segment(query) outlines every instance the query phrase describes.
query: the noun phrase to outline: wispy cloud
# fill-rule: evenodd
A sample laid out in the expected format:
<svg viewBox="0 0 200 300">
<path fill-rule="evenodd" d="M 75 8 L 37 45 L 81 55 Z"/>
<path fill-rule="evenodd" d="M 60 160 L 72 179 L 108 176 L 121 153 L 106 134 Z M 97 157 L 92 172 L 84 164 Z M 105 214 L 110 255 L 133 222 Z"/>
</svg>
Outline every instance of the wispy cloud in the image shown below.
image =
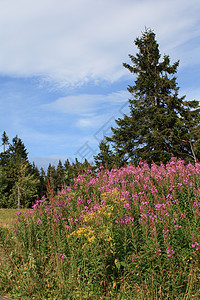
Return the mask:
<svg viewBox="0 0 200 300">
<path fill-rule="evenodd" d="M 107 94 L 81 94 L 70 96 L 62 97 L 52 102 L 47 104 L 41 105 L 41 109 L 48 111 L 55 111 L 60 113 L 78 115 L 87 117 L 91 117 L 99 111 L 112 106 L 117 105 L 120 103 L 124 103 L 127 99 L 129 94 L 127 91 L 120 91 Z"/>
<path fill-rule="evenodd" d="M 136 1 L 130 0 L 96 0 L 58 0 L 45 0 L 35 1 L 19 0 L 15 2 L 8 0 L 0 2 L 0 39 L 1 43 L 0 58 L 0 73 L 16 76 L 41 76 L 41 78 L 55 82 L 59 85 L 80 85 L 91 80 L 95 81 L 104 80 L 112 82 L 118 80 L 126 74 L 121 64 L 126 58 L 130 51 L 133 39 L 138 36 L 145 26 L 151 26 L 156 32 L 165 49 L 175 53 L 177 48 L 180 55 L 179 47 L 191 39 L 199 36 L 200 31 L 199 22 L 200 4 L 198 0 L 187 1 L 183 0 L 169 1 L 151 0 Z M 195 48 L 193 53 L 197 54 Z"/>
</svg>

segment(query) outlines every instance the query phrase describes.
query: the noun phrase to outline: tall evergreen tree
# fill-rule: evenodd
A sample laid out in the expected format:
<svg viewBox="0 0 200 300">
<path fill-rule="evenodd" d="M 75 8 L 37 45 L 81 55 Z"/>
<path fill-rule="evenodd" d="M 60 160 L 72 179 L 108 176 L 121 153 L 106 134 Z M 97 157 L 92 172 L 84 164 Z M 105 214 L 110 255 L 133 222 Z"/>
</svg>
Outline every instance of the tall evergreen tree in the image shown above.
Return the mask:
<svg viewBox="0 0 200 300">
<path fill-rule="evenodd" d="M 169 55 L 164 55 L 162 61 L 159 46 L 155 38 L 154 32 L 147 28 L 140 38 L 135 39 L 135 44 L 140 51 L 134 56 L 129 54 L 132 64 L 123 64 L 133 75 L 137 75 L 134 86 L 129 85 L 128 90 L 133 97 L 129 100 L 130 114 L 116 120 L 117 128 L 112 128 L 113 136 L 106 139 L 111 142 L 113 147 L 118 155 L 123 159 L 130 160 L 134 163 L 138 163 L 140 159 L 146 160 L 148 162 L 165 162 L 169 160 L 172 155 L 188 160 L 195 161 L 200 158 L 199 153 L 199 107 L 197 101 L 185 101 L 185 97 L 178 97 L 179 88 L 174 75 L 177 71 L 179 60 L 171 65 Z"/>
<path fill-rule="evenodd" d="M 45 195 L 47 191 L 47 183 L 46 174 L 43 168 L 41 166 L 40 173 L 40 181 L 39 192 L 39 196 L 41 197 Z"/>
<path fill-rule="evenodd" d="M 4 131 L 2 135 L 2 144 L 4 148 L 4 153 L 6 149 L 6 145 L 10 144 L 9 143 L 9 139 L 5 131 Z"/>
<path fill-rule="evenodd" d="M 54 165 L 53 164 L 52 166 L 50 162 L 47 170 L 47 175 L 46 180 L 47 178 L 47 184 L 50 184 L 56 191 L 56 169 Z"/>
<path fill-rule="evenodd" d="M 56 170 L 56 186 L 59 191 L 63 186 L 64 188 L 64 183 L 65 173 L 64 166 L 62 164 L 61 160 L 59 160 Z"/>
</svg>

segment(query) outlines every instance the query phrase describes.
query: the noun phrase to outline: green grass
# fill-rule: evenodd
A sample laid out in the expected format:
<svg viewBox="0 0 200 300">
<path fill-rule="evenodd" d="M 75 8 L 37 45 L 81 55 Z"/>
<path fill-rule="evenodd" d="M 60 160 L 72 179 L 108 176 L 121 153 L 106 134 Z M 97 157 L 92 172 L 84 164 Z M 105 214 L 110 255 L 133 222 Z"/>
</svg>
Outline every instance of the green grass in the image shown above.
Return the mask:
<svg viewBox="0 0 200 300">
<path fill-rule="evenodd" d="M 17 213 L 18 209 L 0 209 L 0 227 L 9 228 L 13 225 L 16 218 L 16 211 Z"/>
</svg>

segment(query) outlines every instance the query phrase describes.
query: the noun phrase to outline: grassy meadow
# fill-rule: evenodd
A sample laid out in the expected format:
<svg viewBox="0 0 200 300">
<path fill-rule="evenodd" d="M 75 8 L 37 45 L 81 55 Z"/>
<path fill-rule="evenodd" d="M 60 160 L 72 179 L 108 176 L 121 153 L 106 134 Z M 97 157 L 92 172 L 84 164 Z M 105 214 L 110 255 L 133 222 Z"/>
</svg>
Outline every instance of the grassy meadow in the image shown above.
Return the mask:
<svg viewBox="0 0 200 300">
<path fill-rule="evenodd" d="M 15 222 L 16 217 L 17 218 L 16 214 L 18 210 L 19 209 L 0 209 L 0 227 L 9 228 L 13 226 Z M 22 212 L 26 210 L 25 209 L 21 209 Z"/>
<path fill-rule="evenodd" d="M 31 210 L 16 211 L 17 221 L 12 225 L 12 216 L 1 209 L 0 216 L 9 227 L 0 225 L 0 250 L 2 254 L 0 278 L 0 295 L 9 295 L 17 299 L 111 299 L 188 299 L 200 299 L 200 165 L 184 164 L 184 161 L 173 158 L 166 166 L 153 164 L 149 166 L 142 161 L 137 167 L 132 165 L 119 169 L 106 170 L 102 167 L 96 175 L 89 171 L 74 178 L 73 186 L 64 188 L 56 196 L 49 185 L 48 190 L 48 196 L 36 201 Z"/>
</svg>

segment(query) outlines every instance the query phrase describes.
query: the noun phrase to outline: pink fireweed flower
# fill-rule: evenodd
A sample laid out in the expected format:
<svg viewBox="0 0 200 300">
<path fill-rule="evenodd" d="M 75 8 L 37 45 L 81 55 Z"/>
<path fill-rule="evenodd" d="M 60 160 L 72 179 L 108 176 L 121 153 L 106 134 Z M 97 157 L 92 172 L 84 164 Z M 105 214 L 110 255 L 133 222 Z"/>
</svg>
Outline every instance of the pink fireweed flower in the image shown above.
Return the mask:
<svg viewBox="0 0 200 300">
<path fill-rule="evenodd" d="M 153 212 L 149 212 L 149 218 L 153 223 L 154 221 L 157 222 L 157 214 L 156 216 Z"/>
<path fill-rule="evenodd" d="M 65 226 L 65 227 L 67 230 L 72 229 L 72 226 L 66 225 Z"/>
<path fill-rule="evenodd" d="M 131 257 L 132 261 L 133 262 L 137 262 L 139 258 L 139 256 L 135 255 L 137 256 L 133 256 Z"/>
<path fill-rule="evenodd" d="M 28 217 L 30 214 L 31 213 L 27 210 L 25 210 L 24 215 L 26 217 Z"/>
<path fill-rule="evenodd" d="M 17 211 L 16 214 L 17 215 L 21 215 L 23 213 L 21 211 Z"/>
<path fill-rule="evenodd" d="M 184 218 L 186 217 L 186 211 L 185 213 L 181 213 L 181 217 Z"/>
<path fill-rule="evenodd" d="M 156 247 L 154 253 L 158 254 L 157 255 L 161 253 L 161 249 L 157 248 Z"/>
<path fill-rule="evenodd" d="M 78 205 L 82 204 L 84 200 L 83 199 L 83 198 L 79 196 L 77 199 L 77 203 Z"/>
<path fill-rule="evenodd" d="M 60 193 L 62 194 L 66 194 L 66 190 L 62 188 Z"/>
<path fill-rule="evenodd" d="M 150 230 L 150 234 L 156 235 L 157 231 L 156 233 L 156 227 L 153 227 L 151 232 Z"/>
<path fill-rule="evenodd" d="M 123 207 L 127 209 L 130 209 L 130 207 L 129 203 L 124 203 Z"/>
<path fill-rule="evenodd" d="M 61 253 L 62 254 L 58 255 L 58 260 L 61 262 L 63 262 L 64 258 L 63 254 Z"/>
<path fill-rule="evenodd" d="M 152 194 L 157 194 L 158 192 L 158 191 L 154 185 L 150 190 L 151 190 Z"/>
<path fill-rule="evenodd" d="M 128 218 L 124 218 L 117 220 L 115 220 L 115 223 L 119 225 L 120 228 L 123 224 L 135 225 L 134 224 L 134 218 L 130 217 L 126 217 Z"/>
<path fill-rule="evenodd" d="M 194 208 L 200 208 L 200 203 L 198 202 L 194 202 L 193 204 Z"/>
<path fill-rule="evenodd" d="M 174 253 L 174 250 L 170 247 L 168 245 L 167 250 L 167 252 L 166 250 L 168 257 L 172 257 Z"/>
<path fill-rule="evenodd" d="M 167 200 L 172 200 L 173 198 L 174 197 L 170 194 L 169 193 L 166 197 Z"/>
<path fill-rule="evenodd" d="M 177 230 L 179 228 L 181 228 L 181 225 L 176 224 L 175 226 L 174 224 L 174 228 Z"/>
<path fill-rule="evenodd" d="M 174 204 L 179 204 L 179 200 L 177 199 L 176 199 L 172 201 Z"/>
<path fill-rule="evenodd" d="M 168 240 L 166 239 L 170 240 L 170 234 L 168 229 L 164 229 L 162 230 L 163 232 L 164 241 Z"/>
<path fill-rule="evenodd" d="M 39 219 L 36 221 L 38 225 L 41 225 L 43 223 L 41 219 Z"/>
<path fill-rule="evenodd" d="M 192 245 L 192 248 L 196 248 L 195 249 L 197 252 L 199 250 L 199 246 L 198 242 L 194 242 Z"/>
</svg>

